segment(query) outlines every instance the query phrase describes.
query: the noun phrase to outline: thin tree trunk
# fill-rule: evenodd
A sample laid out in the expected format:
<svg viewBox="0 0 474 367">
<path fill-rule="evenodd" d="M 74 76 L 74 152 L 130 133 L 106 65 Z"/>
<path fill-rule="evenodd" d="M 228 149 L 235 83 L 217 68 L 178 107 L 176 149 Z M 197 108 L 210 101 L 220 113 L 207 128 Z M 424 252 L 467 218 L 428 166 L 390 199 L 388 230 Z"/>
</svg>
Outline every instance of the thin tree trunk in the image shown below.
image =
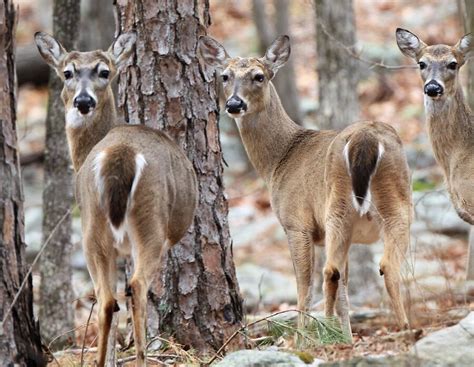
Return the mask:
<svg viewBox="0 0 474 367">
<path fill-rule="evenodd" d="M 356 44 L 356 36 L 354 14 L 352 1 L 342 0 L 315 0 L 316 16 L 317 67 L 319 104 L 317 121 L 320 128 L 329 129 L 342 129 L 359 118 L 359 109 L 357 89 L 358 77 L 358 64 L 356 60 L 348 55 L 346 51 L 337 44 L 337 40 L 348 47 Z"/>
<path fill-rule="evenodd" d="M 66 219 L 60 224 L 42 256 L 40 264 L 41 283 L 40 290 L 40 318 L 42 335 L 47 342 L 74 327 L 74 312 L 72 281 L 71 254 L 72 250 L 71 235 L 71 215 L 67 215 Z M 49 86 L 50 90 L 46 123 L 46 150 L 44 167 L 45 171 L 45 185 L 43 195 L 43 239 L 48 238 L 61 219 L 70 209 L 73 203 L 72 180 L 72 171 L 64 125 L 64 107 L 60 95 L 62 88 L 62 83 L 54 71 L 50 72 Z M 79 33 L 80 1 L 74 0 L 56 0 L 54 4 L 53 17 L 53 34 L 62 44 L 68 50 L 75 48 Z M 61 347 L 67 342 L 68 334 L 55 341 L 54 347 Z"/>
<path fill-rule="evenodd" d="M 139 2 L 123 0 L 117 3 L 122 30 L 136 29 L 138 38 L 135 59 L 127 72 L 120 76 L 119 87 L 119 105 L 129 123 L 142 123 L 164 130 L 178 142 L 193 163 L 199 182 L 200 198 L 193 226 L 183 240 L 168 252 L 160 282 L 155 282 L 150 293 L 148 329 L 149 334 L 164 332 L 172 334 L 178 343 L 191 347 L 203 353 L 213 351 L 220 347 L 229 333 L 233 332 L 242 318 L 242 302 L 239 292 L 232 256 L 231 240 L 227 221 L 228 205 L 224 195 L 222 157 L 219 135 L 216 84 L 201 68 L 195 51 L 199 36 L 205 34 L 210 21 L 208 0 L 199 1 L 159 2 L 151 0 Z"/>
<path fill-rule="evenodd" d="M 266 10 L 266 2 L 262 0 L 252 0 L 253 10 L 253 17 L 259 41 L 261 54 L 263 54 L 275 38 L 279 35 L 290 35 L 289 18 L 289 0 L 274 0 L 275 14 L 274 18 L 269 16 Z M 273 81 L 285 110 L 292 120 L 300 124 L 302 123 L 302 116 L 298 99 L 299 98 L 296 86 L 293 58 L 293 55 L 284 67 L 275 77 Z M 275 21 L 271 23 L 270 19 Z"/>
<path fill-rule="evenodd" d="M 465 33 L 474 32 L 474 1 L 470 0 L 459 0 L 458 5 L 464 25 Z M 466 268 L 466 280 L 474 280 L 474 226 L 471 226 L 468 244 L 468 256 Z M 468 82 L 467 93 L 468 103 L 472 111 L 474 111 L 474 63 L 468 62 L 466 66 L 468 70 Z"/>
<path fill-rule="evenodd" d="M 292 120 L 302 125 L 302 115 L 300 109 L 298 92 L 296 86 L 296 81 L 294 67 L 294 54 L 281 71 L 274 77 L 274 82 L 279 96 L 285 110 Z M 276 36 L 285 34 L 290 36 L 289 17 L 289 0 L 274 0 L 275 10 L 275 22 Z"/>
<path fill-rule="evenodd" d="M 114 38 L 115 28 L 114 5 L 112 0 L 101 1 L 93 0 L 82 0 L 82 8 L 81 31 L 79 45 L 79 50 L 87 51 L 100 49 L 101 50 L 107 50 Z"/>
<path fill-rule="evenodd" d="M 356 35 L 354 14 L 352 1 L 342 0 L 315 0 L 317 31 L 317 60 L 319 103 L 317 121 L 320 128 L 329 129 L 342 129 L 359 119 L 359 106 L 357 90 L 359 67 L 357 61 L 348 55 L 336 42 L 338 41 L 345 45 L 351 46 L 356 44 Z M 349 263 L 354 271 L 349 277 L 349 295 L 355 295 L 363 289 L 358 286 L 363 284 L 365 289 L 377 289 L 377 274 L 374 270 L 374 264 L 372 251 L 369 246 L 353 246 L 349 253 Z M 350 287 L 352 283 L 356 287 Z"/>
<path fill-rule="evenodd" d="M 38 324 L 34 321 L 32 283 L 30 274 L 10 314 L 6 314 L 27 273 L 25 257 L 23 196 L 17 146 L 16 117 L 16 96 L 14 54 L 14 37 L 16 14 L 11 0 L 1 0 L 0 7 L 0 76 L 3 86 L 0 90 L 0 178 L 1 182 L 0 197 L 0 366 L 44 366 L 46 363 L 42 354 L 40 337 Z"/>
</svg>

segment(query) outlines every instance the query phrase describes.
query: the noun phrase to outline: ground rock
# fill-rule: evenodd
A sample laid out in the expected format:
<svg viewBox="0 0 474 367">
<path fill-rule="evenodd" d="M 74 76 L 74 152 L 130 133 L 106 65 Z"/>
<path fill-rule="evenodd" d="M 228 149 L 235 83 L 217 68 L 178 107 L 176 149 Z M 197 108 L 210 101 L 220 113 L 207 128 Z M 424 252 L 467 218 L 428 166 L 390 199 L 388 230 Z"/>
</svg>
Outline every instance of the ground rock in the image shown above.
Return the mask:
<svg viewBox="0 0 474 367">
<path fill-rule="evenodd" d="M 441 365 L 448 366 L 474 366 L 474 312 L 470 312 L 468 316 L 463 319 L 456 325 L 435 332 L 423 338 L 416 343 L 412 350 L 412 354 L 421 358 L 435 361 Z"/>
<path fill-rule="evenodd" d="M 228 355 L 218 363 L 213 366 L 218 367 L 289 367 L 308 367 L 309 365 L 305 363 L 297 356 L 287 352 L 278 351 L 240 350 L 241 351 L 234 352 Z"/>
<path fill-rule="evenodd" d="M 278 272 L 250 263 L 246 263 L 237 267 L 236 271 L 240 289 L 244 299 L 244 303 L 246 307 L 253 308 L 257 306 L 260 301 L 264 304 L 277 304 L 285 302 L 290 303 L 295 303 L 297 298 L 296 285 L 296 279 L 292 276 L 290 277 Z"/>
</svg>

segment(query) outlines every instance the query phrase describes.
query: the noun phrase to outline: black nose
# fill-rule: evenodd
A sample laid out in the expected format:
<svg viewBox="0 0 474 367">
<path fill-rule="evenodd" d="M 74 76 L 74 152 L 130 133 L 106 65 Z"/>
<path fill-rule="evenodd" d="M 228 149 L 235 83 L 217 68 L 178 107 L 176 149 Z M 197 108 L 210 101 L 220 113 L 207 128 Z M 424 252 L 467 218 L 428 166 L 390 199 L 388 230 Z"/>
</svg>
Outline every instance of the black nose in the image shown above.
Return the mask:
<svg viewBox="0 0 474 367">
<path fill-rule="evenodd" d="M 244 101 L 240 98 L 238 96 L 234 95 L 229 98 L 226 103 L 226 108 L 227 112 L 232 113 L 240 113 L 243 109 L 244 111 L 248 108 Z"/>
<path fill-rule="evenodd" d="M 435 80 L 431 80 L 430 82 L 425 85 L 424 90 L 425 94 L 426 94 L 431 97 L 434 97 L 442 95 L 444 91 L 443 87 L 436 81 Z"/>
<path fill-rule="evenodd" d="M 90 110 L 96 106 L 96 102 L 95 101 L 92 97 L 87 94 L 82 94 L 81 92 L 74 100 L 74 107 L 78 108 L 78 109 L 81 113 L 82 114 L 87 114 Z"/>
</svg>

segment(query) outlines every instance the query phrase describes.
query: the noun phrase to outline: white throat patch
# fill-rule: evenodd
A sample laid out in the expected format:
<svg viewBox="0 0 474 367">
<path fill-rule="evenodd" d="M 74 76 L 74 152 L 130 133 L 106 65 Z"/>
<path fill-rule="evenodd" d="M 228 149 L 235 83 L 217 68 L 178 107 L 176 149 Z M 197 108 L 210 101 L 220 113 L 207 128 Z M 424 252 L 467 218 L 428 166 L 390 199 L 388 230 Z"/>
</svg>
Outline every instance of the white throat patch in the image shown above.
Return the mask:
<svg viewBox="0 0 474 367">
<path fill-rule="evenodd" d="M 69 128 L 79 128 L 86 124 L 87 122 L 91 120 L 94 110 L 92 110 L 88 113 L 85 115 L 81 114 L 78 109 L 73 107 L 68 110 L 66 114 L 66 127 Z"/>
</svg>

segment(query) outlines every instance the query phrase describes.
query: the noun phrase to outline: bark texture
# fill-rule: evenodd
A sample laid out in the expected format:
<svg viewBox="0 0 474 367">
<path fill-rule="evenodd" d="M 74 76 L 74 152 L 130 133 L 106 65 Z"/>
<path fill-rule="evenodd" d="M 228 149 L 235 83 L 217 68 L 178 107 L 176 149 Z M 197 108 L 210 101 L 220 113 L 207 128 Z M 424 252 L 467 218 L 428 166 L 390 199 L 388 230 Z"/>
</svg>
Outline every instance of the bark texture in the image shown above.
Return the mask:
<svg viewBox="0 0 474 367">
<path fill-rule="evenodd" d="M 50 90 L 46 123 L 46 146 L 44 167 L 45 171 L 45 185 L 43 193 L 43 242 L 48 238 L 61 219 L 70 209 L 73 203 L 73 194 L 72 183 L 73 175 L 65 132 L 64 107 L 60 95 L 62 88 L 62 82 L 52 69 L 49 80 Z M 48 342 L 74 327 L 74 296 L 72 286 L 71 252 L 73 246 L 71 240 L 71 218 L 69 214 L 64 221 L 59 225 L 41 259 L 40 264 L 41 283 L 40 290 L 40 309 L 39 316 L 43 338 Z M 62 44 L 68 50 L 75 48 L 79 33 L 80 1 L 74 0 L 55 0 L 53 14 L 53 34 Z M 63 347 L 69 334 L 56 340 L 53 348 Z"/>
<path fill-rule="evenodd" d="M 350 47 L 356 45 L 356 36 L 354 14 L 352 1 L 342 0 L 315 0 L 316 18 L 317 67 L 319 104 L 317 120 L 319 127 L 323 129 L 340 129 L 355 121 L 359 118 L 359 109 L 357 88 L 358 80 L 358 62 L 353 58 L 339 45 L 338 41 Z"/>
<path fill-rule="evenodd" d="M 206 29 L 210 24 L 209 1 L 180 0 L 167 2 L 150 0 L 139 2 L 128 0 L 118 0 L 117 4 L 122 32 L 135 29 L 138 37 L 135 57 L 132 65 L 120 76 L 118 105 L 124 112 L 126 120 L 131 123 L 141 123 L 166 131 L 187 153 L 197 173 L 200 197 L 193 226 L 183 240 L 168 252 L 160 282 L 156 282 L 150 293 L 148 332 L 152 335 L 158 332 L 172 333 L 177 342 L 194 348 L 203 353 L 219 348 L 229 333 L 233 331 L 242 318 L 242 302 L 239 292 L 232 256 L 231 240 L 227 222 L 228 205 L 224 195 L 222 153 L 219 138 L 217 93 L 215 81 L 202 70 L 196 54 L 196 48 L 199 36 L 206 34 Z"/>
<path fill-rule="evenodd" d="M 289 23 L 290 17 L 289 8 L 290 0 L 274 0 L 274 4 L 275 12 L 274 17 L 270 17 L 266 8 L 267 2 L 260 0 L 253 0 L 253 17 L 260 45 L 260 52 L 263 55 L 268 47 L 278 35 L 291 35 Z M 273 81 L 283 106 L 285 110 L 292 120 L 300 124 L 302 123 L 302 114 L 300 108 L 296 83 L 293 60 L 294 56 L 292 56 L 284 67 L 278 72 Z M 269 21 L 273 18 L 274 22 Z"/>
<path fill-rule="evenodd" d="M 27 272 L 25 257 L 23 196 L 17 147 L 16 118 L 16 97 L 14 55 L 14 33 L 16 14 L 11 0 L 1 0 L 0 8 L 0 78 L 3 82 L 3 86 L 0 90 L 0 238 L 0 366 L 44 366 L 45 362 L 41 349 L 41 344 L 38 326 L 34 319 L 32 285 L 30 276 L 16 303 L 4 323 L 2 322 Z"/>
<path fill-rule="evenodd" d="M 470 0 L 458 0 L 458 5 L 464 24 L 465 33 L 474 32 L 474 1 Z M 466 267 L 466 276 L 467 280 L 474 280 L 474 226 L 471 226 L 468 244 L 468 259 Z M 465 67 L 468 69 L 468 76 L 467 95 L 468 103 L 472 111 L 474 111 L 474 62 L 468 62 Z"/>
</svg>

